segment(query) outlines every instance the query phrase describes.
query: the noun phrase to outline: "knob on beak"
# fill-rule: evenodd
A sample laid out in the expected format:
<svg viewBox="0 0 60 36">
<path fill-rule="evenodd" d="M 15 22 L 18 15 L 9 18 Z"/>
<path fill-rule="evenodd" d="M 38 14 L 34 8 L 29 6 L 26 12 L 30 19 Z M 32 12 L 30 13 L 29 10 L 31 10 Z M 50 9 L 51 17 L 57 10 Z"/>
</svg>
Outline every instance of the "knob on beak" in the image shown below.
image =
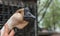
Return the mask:
<svg viewBox="0 0 60 36">
<path fill-rule="evenodd" d="M 30 11 L 28 7 L 24 8 L 24 18 L 30 18 L 35 19 L 36 18 Z"/>
</svg>

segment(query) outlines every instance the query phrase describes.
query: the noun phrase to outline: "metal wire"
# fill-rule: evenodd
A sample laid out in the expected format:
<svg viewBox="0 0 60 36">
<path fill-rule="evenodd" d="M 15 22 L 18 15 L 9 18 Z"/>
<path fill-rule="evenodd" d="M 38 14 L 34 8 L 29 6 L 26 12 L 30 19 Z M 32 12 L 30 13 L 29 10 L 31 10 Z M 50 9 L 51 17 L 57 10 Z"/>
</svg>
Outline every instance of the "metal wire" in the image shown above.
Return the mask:
<svg viewBox="0 0 60 36">
<path fill-rule="evenodd" d="M 2 13 L 0 13 L 0 16 L 2 20 L 0 20 L 0 23 L 4 25 L 5 22 L 7 21 L 10 17 L 16 11 L 16 9 L 21 8 L 21 7 L 24 8 L 24 7 L 29 7 L 30 5 L 26 5 L 26 2 L 22 2 L 21 0 L 2 0 L 3 4 L 2 4 L 3 6 L 2 6 Z M 35 22 L 34 22 L 35 24 L 34 24 L 35 27 L 29 27 L 32 26 L 30 25 L 28 28 L 29 28 L 29 31 L 27 31 L 28 29 L 23 29 L 21 33 L 21 30 L 19 30 L 19 29 L 15 28 L 15 32 L 16 32 L 15 36 L 35 36 L 35 34 L 36 34 L 36 36 L 38 35 L 36 34 L 37 33 L 37 29 L 36 29 L 37 28 L 36 19 Z M 7 1 L 7 5 L 5 1 Z M 16 5 L 13 5 L 13 4 L 16 4 Z M 35 14 L 37 13 L 34 12 Z M 15 3 L 14 1 L 16 1 Z M 11 4 L 10 2 L 12 2 Z M 27 4 L 29 4 L 28 2 Z M 5 4 L 6 4 L 6 5 Z M 25 5 L 26 5 L 26 6 Z M 34 7 L 34 6 L 33 7 Z M 33 25 L 33 24 L 32 24 Z M 34 28 L 34 29 L 33 28 Z M 33 30 L 32 30 L 33 29 Z M 33 31 L 34 30 L 34 31 Z"/>
</svg>

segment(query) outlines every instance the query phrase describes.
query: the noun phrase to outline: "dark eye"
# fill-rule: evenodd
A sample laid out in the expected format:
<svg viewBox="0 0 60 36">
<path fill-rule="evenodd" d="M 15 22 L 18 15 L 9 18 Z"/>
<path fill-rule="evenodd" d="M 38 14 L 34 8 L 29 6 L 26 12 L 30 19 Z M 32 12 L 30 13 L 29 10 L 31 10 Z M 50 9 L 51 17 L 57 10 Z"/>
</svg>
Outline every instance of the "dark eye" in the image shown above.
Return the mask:
<svg viewBox="0 0 60 36">
<path fill-rule="evenodd" d="M 21 11 L 18 12 L 21 13 Z"/>
</svg>

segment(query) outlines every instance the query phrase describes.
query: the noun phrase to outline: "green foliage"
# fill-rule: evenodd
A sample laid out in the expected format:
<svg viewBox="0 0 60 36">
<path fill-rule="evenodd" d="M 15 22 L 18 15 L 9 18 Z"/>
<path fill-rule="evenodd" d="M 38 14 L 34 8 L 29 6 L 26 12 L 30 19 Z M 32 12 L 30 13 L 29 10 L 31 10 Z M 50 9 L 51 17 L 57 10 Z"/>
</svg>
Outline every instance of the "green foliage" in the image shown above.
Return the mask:
<svg viewBox="0 0 60 36">
<path fill-rule="evenodd" d="M 52 29 L 52 28 L 55 29 L 57 26 L 60 27 L 60 0 L 53 0 L 53 2 L 52 1 L 46 12 L 45 17 L 43 18 L 43 22 L 38 24 L 42 24 L 42 27 L 47 28 L 47 29 Z M 42 16 L 43 15 L 43 12 L 42 11 L 44 11 L 44 10 L 42 10 L 41 12 L 39 12 L 40 9 L 42 9 L 42 8 L 39 7 L 43 7 L 43 9 L 45 8 L 42 6 L 46 4 L 42 4 L 41 5 L 39 4 L 39 6 L 38 6 L 39 8 L 38 8 L 38 13 L 40 13 L 40 14 L 38 14 L 39 15 L 38 17 Z M 45 3 L 47 2 L 45 1 Z M 56 25 L 58 25 L 56 26 Z M 46 7 L 47 8 L 47 7 Z M 40 8 L 40 9 L 39 8 Z M 39 20 L 39 19 L 38 19 Z"/>
</svg>

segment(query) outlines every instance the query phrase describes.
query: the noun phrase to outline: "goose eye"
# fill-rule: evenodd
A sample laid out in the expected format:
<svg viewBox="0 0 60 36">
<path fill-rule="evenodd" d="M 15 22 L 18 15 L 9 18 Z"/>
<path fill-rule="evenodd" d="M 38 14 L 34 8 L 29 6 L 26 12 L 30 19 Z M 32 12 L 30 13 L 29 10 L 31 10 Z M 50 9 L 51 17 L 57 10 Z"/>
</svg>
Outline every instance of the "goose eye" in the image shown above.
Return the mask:
<svg viewBox="0 0 60 36">
<path fill-rule="evenodd" d="M 18 12 L 21 13 L 21 11 Z"/>
</svg>

